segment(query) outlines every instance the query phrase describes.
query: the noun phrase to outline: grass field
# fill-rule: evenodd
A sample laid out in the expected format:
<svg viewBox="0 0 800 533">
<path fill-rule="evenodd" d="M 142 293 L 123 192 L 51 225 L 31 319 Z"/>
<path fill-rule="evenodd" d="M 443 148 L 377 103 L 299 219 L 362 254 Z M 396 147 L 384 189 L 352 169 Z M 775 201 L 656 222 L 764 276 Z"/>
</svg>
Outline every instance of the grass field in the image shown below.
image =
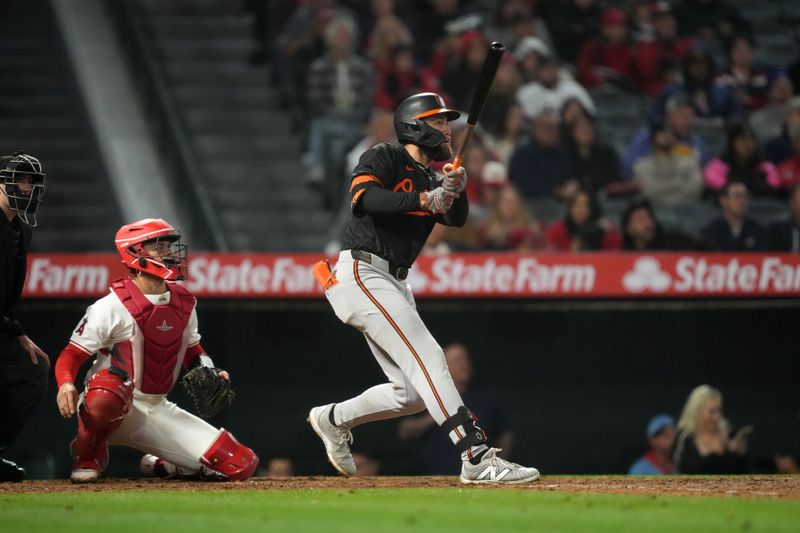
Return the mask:
<svg viewBox="0 0 800 533">
<path fill-rule="evenodd" d="M 263 490 L 183 490 L 176 484 L 177 490 L 118 490 L 102 485 L 73 490 L 62 490 L 27 492 L 0 492 L 0 528 L 4 532 L 93 531 L 124 532 L 131 531 L 247 532 L 251 531 L 334 532 L 410 531 L 421 532 L 590 531 L 594 532 L 689 531 L 696 532 L 733 531 L 794 532 L 800 530 L 800 503 L 798 499 L 602 494 L 532 490 L 500 490 L 466 487 L 420 488 L 318 488 Z"/>
</svg>

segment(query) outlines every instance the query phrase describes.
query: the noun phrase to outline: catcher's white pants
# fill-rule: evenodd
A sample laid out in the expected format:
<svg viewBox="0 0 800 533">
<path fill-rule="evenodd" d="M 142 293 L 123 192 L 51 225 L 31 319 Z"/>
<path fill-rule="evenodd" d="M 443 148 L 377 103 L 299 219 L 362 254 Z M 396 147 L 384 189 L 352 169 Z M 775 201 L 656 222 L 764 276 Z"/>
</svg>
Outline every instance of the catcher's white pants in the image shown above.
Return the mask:
<svg viewBox="0 0 800 533">
<path fill-rule="evenodd" d="M 109 444 L 127 446 L 146 453 L 152 454 L 186 470 L 197 471 L 201 466 L 200 459 L 223 430 L 215 428 L 203 420 L 180 408 L 160 395 L 150 395 L 135 391 L 131 409 L 120 426 L 109 438 Z"/>
<path fill-rule="evenodd" d="M 453 382 L 447 367 L 443 351 L 426 327 L 416 310 L 416 305 L 408 283 L 398 280 L 380 267 L 352 258 L 349 249 L 341 252 L 333 273 L 339 282 L 326 290 L 326 296 L 339 319 L 363 332 L 374 355 L 389 381 L 371 388 L 356 397 L 336 404 L 335 411 L 336 422 L 340 427 L 349 428 L 368 422 L 412 414 L 427 409 L 439 426 L 457 411 L 463 402 Z"/>
</svg>

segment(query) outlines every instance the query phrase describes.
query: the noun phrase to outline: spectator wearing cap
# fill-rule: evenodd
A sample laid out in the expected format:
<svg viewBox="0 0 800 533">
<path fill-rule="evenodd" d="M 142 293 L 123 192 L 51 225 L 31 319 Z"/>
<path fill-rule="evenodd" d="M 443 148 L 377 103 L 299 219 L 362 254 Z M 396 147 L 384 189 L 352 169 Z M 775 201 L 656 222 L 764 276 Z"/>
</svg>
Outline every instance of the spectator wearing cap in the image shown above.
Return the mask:
<svg viewBox="0 0 800 533">
<path fill-rule="evenodd" d="M 769 73 L 766 97 L 767 99 L 765 106 L 749 115 L 749 123 L 760 141 L 764 142 L 781 135 L 783 122 L 786 116 L 794 109 L 800 110 L 800 97 L 793 98 L 793 86 L 791 81 L 783 70 L 774 69 Z"/>
<path fill-rule="evenodd" d="M 697 158 L 691 153 L 676 147 L 676 141 L 670 129 L 665 124 L 653 124 L 650 135 L 652 148 L 651 153 L 637 161 L 634 166 L 634 179 L 640 186 L 642 194 L 656 207 L 665 207 L 692 203 L 700 200 L 703 186 L 701 171 Z"/>
<path fill-rule="evenodd" d="M 482 169 L 481 178 L 482 185 L 481 188 L 481 205 L 490 210 L 496 206 L 500 191 L 505 187 L 510 184 L 506 165 L 498 161 L 487 161 Z"/>
<path fill-rule="evenodd" d="M 544 59 L 550 58 L 552 55 L 551 48 L 540 39 L 533 37 L 525 37 L 514 49 L 513 54 L 513 58 L 517 65 L 524 83 L 532 82 L 537 80 L 539 68 Z"/>
<path fill-rule="evenodd" d="M 596 110 L 594 104 L 586 89 L 572 79 L 571 75 L 564 69 L 560 69 L 556 61 L 550 57 L 543 57 L 538 69 L 537 80 L 523 85 L 518 91 L 516 97 L 517 101 L 521 106 L 526 117 L 530 119 L 538 115 L 545 109 L 552 109 L 558 112 L 566 101 L 573 98 L 578 99 L 589 113 L 594 114 Z"/>
<path fill-rule="evenodd" d="M 622 215 L 623 249 L 627 251 L 643 252 L 648 251 L 662 251 L 703 250 L 704 245 L 692 237 L 672 228 L 665 228 L 661 225 L 656 217 L 651 203 L 642 197 L 633 200 L 627 207 Z"/>
<path fill-rule="evenodd" d="M 559 196 L 560 190 L 573 176 L 573 166 L 568 152 L 561 142 L 558 116 L 554 110 L 544 110 L 533 120 L 532 140 L 519 146 L 511 156 L 509 168 L 510 181 L 515 184 L 526 199 L 553 197 Z"/>
<path fill-rule="evenodd" d="M 635 58 L 628 38 L 627 15 L 621 10 L 614 8 L 609 8 L 603 14 L 601 20 L 601 34 L 600 38 L 589 40 L 583 45 L 577 61 L 577 78 L 587 88 L 595 88 L 605 86 L 612 86 L 629 90 L 634 87 L 637 75 Z"/>
<path fill-rule="evenodd" d="M 665 475 L 677 473 L 672 462 L 672 449 L 676 436 L 675 419 L 669 415 L 663 414 L 654 417 L 649 421 L 646 430 L 646 435 L 649 446 L 647 452 L 632 465 L 628 471 L 628 475 Z"/>
<path fill-rule="evenodd" d="M 703 167 L 712 158 L 704 141 L 695 131 L 695 114 L 694 109 L 684 94 L 676 94 L 668 100 L 666 106 L 665 123 L 676 141 L 672 151 L 695 156 Z M 650 127 L 646 126 L 639 129 L 631 141 L 623 156 L 623 175 L 629 178 L 633 173 L 633 168 L 636 162 L 651 153 L 652 148 Z M 657 119 L 652 122 L 657 125 L 661 120 Z"/>
<path fill-rule="evenodd" d="M 769 82 L 768 70 L 755 64 L 753 59 L 755 42 L 752 37 L 745 35 L 738 35 L 726 44 L 728 62 L 728 66 L 717 79 L 718 83 L 727 84 L 732 87 L 739 102 L 749 112 L 760 109 L 766 105 Z"/>
<path fill-rule="evenodd" d="M 714 250 L 725 252 L 739 252 L 762 251 L 767 249 L 767 235 L 765 229 L 753 219 L 747 216 L 747 210 L 750 193 L 745 185 L 740 182 L 728 182 L 718 192 L 717 199 L 721 214 L 709 222 L 702 230 L 702 237 Z"/>
<path fill-rule="evenodd" d="M 773 163 L 764 160 L 760 154 L 761 150 L 755 132 L 747 126 L 739 124 L 729 128 L 726 147 L 720 156 L 711 161 L 704 169 L 704 178 L 706 187 L 713 192 L 719 191 L 727 182 L 738 181 L 744 183 L 754 196 L 773 197 L 777 195 L 781 185 L 777 169 Z"/>
<path fill-rule="evenodd" d="M 598 139 L 593 120 L 585 115 L 579 115 L 569 125 L 565 124 L 567 144 L 574 166 L 573 179 L 576 185 L 595 196 L 610 183 L 621 181 L 621 170 L 619 157 L 612 146 Z"/>
<path fill-rule="evenodd" d="M 733 86 L 723 81 L 716 80 L 716 70 L 715 63 L 711 55 L 703 48 L 695 47 L 684 57 L 682 67 L 682 81 L 674 83 L 666 87 L 657 98 L 653 107 L 653 118 L 658 119 L 663 116 L 667 100 L 677 94 L 684 94 L 694 109 L 696 116 L 702 119 L 710 125 L 717 125 L 730 124 L 742 121 L 745 117 L 745 110 L 735 93 Z"/>
<path fill-rule="evenodd" d="M 646 94 L 653 97 L 659 94 L 667 85 L 676 81 L 680 74 L 680 66 L 683 59 L 694 46 L 694 40 L 689 37 L 679 37 L 676 20 L 670 3 L 665 1 L 657 1 L 648 6 L 653 18 L 653 39 L 636 42 L 634 53 L 637 71 L 639 89 Z"/>
</svg>

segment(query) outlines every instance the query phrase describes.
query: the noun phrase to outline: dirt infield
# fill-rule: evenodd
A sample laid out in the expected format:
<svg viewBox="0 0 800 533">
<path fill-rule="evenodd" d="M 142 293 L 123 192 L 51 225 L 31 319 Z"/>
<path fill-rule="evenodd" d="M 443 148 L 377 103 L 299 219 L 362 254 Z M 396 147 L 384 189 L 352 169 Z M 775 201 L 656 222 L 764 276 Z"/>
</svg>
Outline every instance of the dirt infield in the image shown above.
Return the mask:
<svg viewBox="0 0 800 533">
<path fill-rule="evenodd" d="M 193 482 L 177 480 L 133 479 L 101 479 L 98 483 L 89 485 L 73 485 L 67 480 L 33 481 L 0 484 L 0 495 L 12 493 L 73 492 L 91 492 L 149 490 L 261 490 L 338 489 L 350 490 L 380 488 L 428 488 L 455 487 L 478 490 L 511 490 L 650 495 L 654 496 L 665 495 L 791 499 L 800 499 L 800 476 L 735 476 L 713 477 L 675 476 L 651 477 L 604 476 L 546 476 L 530 484 L 495 487 L 475 487 L 460 484 L 456 477 L 359 477 L 355 478 L 329 477 L 256 478 L 243 482 Z"/>
</svg>

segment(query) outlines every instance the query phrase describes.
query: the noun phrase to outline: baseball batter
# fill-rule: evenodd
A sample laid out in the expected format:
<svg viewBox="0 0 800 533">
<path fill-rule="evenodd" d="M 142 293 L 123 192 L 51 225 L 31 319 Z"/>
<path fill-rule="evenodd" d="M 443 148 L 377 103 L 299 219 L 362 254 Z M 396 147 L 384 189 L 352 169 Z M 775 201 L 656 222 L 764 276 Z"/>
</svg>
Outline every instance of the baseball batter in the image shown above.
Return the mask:
<svg viewBox="0 0 800 533">
<path fill-rule="evenodd" d="M 213 363 L 201 346 L 194 298 L 188 290 L 172 281 L 185 279 L 187 258 L 186 245 L 179 243 L 180 233 L 162 219 L 144 219 L 122 227 L 117 233 L 115 242 L 122 261 L 131 271 L 130 279 L 115 282 L 107 295 L 90 306 L 59 357 L 55 369 L 58 386 L 57 402 L 60 413 L 67 419 L 78 411 L 78 434 L 69 447 L 72 457 L 71 480 L 76 483 L 93 483 L 108 464 L 108 444 L 128 446 L 146 453 L 141 462 L 142 473 L 163 477 L 244 480 L 253 475 L 259 460 L 252 450 L 240 444 L 228 431 L 214 427 L 165 399 L 183 368 L 204 365 L 213 368 Z M 81 365 L 96 354 L 96 359 L 87 374 L 84 391 L 79 397 L 74 383 Z M 219 371 L 213 375 L 229 381 L 228 372 Z"/>
<path fill-rule="evenodd" d="M 460 480 L 464 483 L 522 483 L 538 479 L 539 471 L 503 460 L 497 454 L 498 449 L 487 447 L 487 437 L 463 402 L 450 376 L 442 350 L 419 317 L 410 287 L 405 281 L 408 272 L 436 223 L 460 227 L 466 222 L 468 203 L 464 190 L 468 181 L 464 168 L 445 164 L 445 178 L 439 178 L 429 166 L 432 161 L 445 161 L 451 157 L 451 131 L 447 122 L 459 118 L 459 113 L 447 108 L 442 98 L 434 93 L 419 93 L 404 100 L 395 111 L 394 124 L 399 144 L 378 144 L 364 153 L 353 173 L 351 184 L 351 214 L 345 232 L 342 251 L 333 271 L 325 261 L 315 264 L 314 274 L 338 318 L 361 331 L 388 380 L 349 400 L 312 408 L 307 420 L 323 442 L 330 462 L 342 475 L 351 476 L 357 471 L 348 445 L 352 442 L 351 429 L 364 423 L 413 414 L 427 409 L 438 424 L 446 428 L 462 459 Z"/>
</svg>

